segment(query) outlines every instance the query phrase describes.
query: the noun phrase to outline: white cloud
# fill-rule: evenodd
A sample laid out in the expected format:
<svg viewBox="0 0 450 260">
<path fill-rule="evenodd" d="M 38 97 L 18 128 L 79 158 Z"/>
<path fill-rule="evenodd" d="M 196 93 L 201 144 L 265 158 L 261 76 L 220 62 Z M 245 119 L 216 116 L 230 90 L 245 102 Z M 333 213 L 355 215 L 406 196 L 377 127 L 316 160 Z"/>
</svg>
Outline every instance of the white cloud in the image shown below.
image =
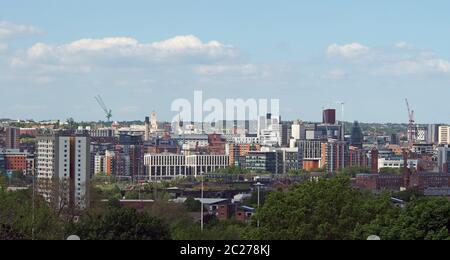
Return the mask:
<svg viewBox="0 0 450 260">
<path fill-rule="evenodd" d="M 437 58 L 433 58 L 427 59 L 416 58 L 416 59 L 405 60 L 401 60 L 396 62 L 389 63 L 382 65 L 374 70 L 374 74 L 381 75 L 390 75 L 399 76 L 403 75 L 434 74 L 438 73 L 441 74 L 450 74 L 450 62 L 446 60 Z"/>
<path fill-rule="evenodd" d="M 253 75 L 257 73 L 259 69 L 256 65 L 252 64 L 248 64 L 226 65 L 222 64 L 220 65 L 208 65 L 198 66 L 194 68 L 194 71 L 198 74 L 203 75 L 207 75 L 211 76 L 231 73 L 235 74 L 244 75 Z"/>
<path fill-rule="evenodd" d="M 341 79 L 347 77 L 348 75 L 347 71 L 346 71 L 342 69 L 334 69 L 329 71 L 323 75 L 322 76 L 323 79 L 333 79 L 331 80 Z"/>
<path fill-rule="evenodd" d="M 328 47 L 326 51 L 327 55 L 330 57 L 339 57 L 349 59 L 357 58 L 363 55 L 368 53 L 370 50 L 370 48 L 363 45 L 359 43 L 352 43 L 344 45 L 333 44 Z"/>
<path fill-rule="evenodd" d="M 406 42 L 400 42 L 387 47 L 375 48 L 365 46 L 358 43 L 352 43 L 344 45 L 333 44 L 328 47 L 327 52 L 327 57 L 341 57 L 352 62 L 344 62 L 340 65 L 346 68 L 347 71 L 363 73 L 380 76 L 424 75 L 427 74 L 443 74 L 450 75 L 450 62 L 437 56 L 436 54 L 428 50 L 421 50 Z M 321 77 L 327 79 L 345 77 L 344 71 L 338 70 L 331 70 Z"/>
<path fill-rule="evenodd" d="M 141 43 L 137 40 L 133 38 L 126 38 L 122 37 L 98 39 L 82 39 L 67 44 L 59 45 L 50 45 L 42 43 L 37 43 L 26 51 L 26 53 L 13 58 L 10 63 L 14 66 L 45 65 L 60 66 L 83 66 L 92 67 L 96 66 L 107 67 L 142 67 L 157 63 L 197 64 L 210 63 L 216 61 L 222 61 L 228 59 L 234 59 L 237 55 L 237 49 L 232 46 L 225 45 L 217 41 L 213 41 L 205 43 L 195 36 L 189 35 L 187 36 L 178 36 L 164 41 L 151 43 Z"/>
<path fill-rule="evenodd" d="M 409 43 L 405 42 L 399 42 L 394 45 L 397 48 L 401 49 L 405 49 L 412 48 L 412 47 Z"/>
<path fill-rule="evenodd" d="M 33 26 L 23 25 L 14 24 L 9 22 L 4 21 L 0 21 L 0 38 L 8 38 L 12 37 L 21 36 L 32 35 L 41 33 L 41 30 Z"/>
<path fill-rule="evenodd" d="M 8 45 L 3 43 L 0 43 L 0 52 L 5 51 L 8 49 Z"/>
</svg>

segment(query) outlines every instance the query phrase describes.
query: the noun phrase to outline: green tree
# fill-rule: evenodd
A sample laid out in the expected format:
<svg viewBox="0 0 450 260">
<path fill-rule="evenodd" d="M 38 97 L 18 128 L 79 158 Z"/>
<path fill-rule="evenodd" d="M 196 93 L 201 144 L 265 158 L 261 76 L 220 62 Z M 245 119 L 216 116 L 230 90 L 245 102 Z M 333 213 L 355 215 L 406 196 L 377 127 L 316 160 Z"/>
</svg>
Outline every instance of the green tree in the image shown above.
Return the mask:
<svg viewBox="0 0 450 260">
<path fill-rule="evenodd" d="M 106 212 L 100 212 L 96 211 L 92 212 L 88 212 L 80 218 L 79 222 L 69 224 L 67 231 L 67 235 L 76 234 L 83 240 L 169 240 L 170 236 L 169 227 L 163 223 L 160 219 L 151 216 L 144 212 L 139 212 L 134 209 L 117 207 L 109 207 Z"/>
<path fill-rule="evenodd" d="M 33 239 L 44 240 L 63 239 L 63 223 L 59 218 L 55 216 L 54 212 L 44 200 L 37 196 L 35 200 L 34 214 L 33 215 L 32 196 L 31 191 L 8 192 L 0 191 L 0 231 L 4 237 L 4 235 L 13 237 L 17 239 Z M 34 238 L 33 235 L 33 228 L 34 230 Z"/>
<path fill-rule="evenodd" d="M 2 190 L 6 190 L 8 187 L 8 181 L 5 175 L 1 172 L 0 173 L 0 191 Z"/>
<path fill-rule="evenodd" d="M 260 219 L 260 228 L 250 228 L 245 231 L 244 238 L 249 239 L 278 240 L 348 240 L 353 238 L 353 231 L 358 224 L 368 223 L 376 216 L 384 212 L 392 207 L 387 194 L 377 198 L 371 194 L 364 193 L 351 187 L 349 177 L 339 176 L 331 179 L 322 179 L 316 182 L 307 182 L 294 186 L 287 192 L 279 191 L 270 193 L 265 204 L 257 213 L 253 221 Z"/>
<path fill-rule="evenodd" d="M 200 212 L 201 210 L 201 202 L 191 197 L 188 197 L 184 203 L 184 205 L 189 212 Z"/>
<path fill-rule="evenodd" d="M 355 230 L 355 239 L 363 239 L 368 236 L 374 234 L 379 236 L 384 240 L 450 240 L 450 201 L 445 198 L 421 198 L 414 199 L 403 209 L 397 208 L 385 214 L 378 215 L 371 223 L 359 226 Z"/>
</svg>

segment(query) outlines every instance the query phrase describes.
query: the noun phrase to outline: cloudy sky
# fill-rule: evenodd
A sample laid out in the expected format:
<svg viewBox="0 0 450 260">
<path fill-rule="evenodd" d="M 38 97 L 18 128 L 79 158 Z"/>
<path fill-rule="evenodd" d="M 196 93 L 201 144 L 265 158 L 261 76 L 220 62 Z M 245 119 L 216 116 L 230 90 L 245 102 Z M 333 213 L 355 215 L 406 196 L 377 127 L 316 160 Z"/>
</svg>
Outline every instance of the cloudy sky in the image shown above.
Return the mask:
<svg viewBox="0 0 450 260">
<path fill-rule="evenodd" d="M 170 110 L 171 102 L 178 98 L 193 99 L 193 90 L 203 90 L 206 98 L 280 98 L 282 116 L 287 119 L 320 120 L 322 107 L 338 107 L 337 101 L 346 101 L 346 119 L 367 122 L 408 122 L 404 98 L 409 98 L 420 123 L 439 122 L 450 122 L 450 28 L 450 1 L 413 1 L 409 0 L 349 1 L 290 1 L 232 0 L 222 1 L 200 0 L 191 1 L 115 0 L 39 0 L 0 0 L 0 118 L 64 119 L 72 117 L 78 120 L 102 120 L 103 114 L 93 98 L 100 93 L 113 110 L 114 120 L 141 119 L 155 109 L 162 119 L 171 119 L 174 115 Z"/>
</svg>

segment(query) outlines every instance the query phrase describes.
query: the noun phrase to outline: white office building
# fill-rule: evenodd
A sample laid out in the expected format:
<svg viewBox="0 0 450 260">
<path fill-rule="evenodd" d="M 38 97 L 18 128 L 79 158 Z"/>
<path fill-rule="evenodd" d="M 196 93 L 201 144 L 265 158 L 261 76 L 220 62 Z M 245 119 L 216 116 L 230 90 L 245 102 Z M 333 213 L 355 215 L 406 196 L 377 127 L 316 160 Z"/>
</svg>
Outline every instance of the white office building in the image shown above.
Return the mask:
<svg viewBox="0 0 450 260">
<path fill-rule="evenodd" d="M 229 166 L 229 155 L 187 155 L 163 153 L 164 154 L 146 154 L 144 157 L 144 162 L 147 174 L 150 180 L 167 180 L 192 176 L 197 177 L 203 174 L 215 172 L 217 170 L 225 168 Z"/>
</svg>

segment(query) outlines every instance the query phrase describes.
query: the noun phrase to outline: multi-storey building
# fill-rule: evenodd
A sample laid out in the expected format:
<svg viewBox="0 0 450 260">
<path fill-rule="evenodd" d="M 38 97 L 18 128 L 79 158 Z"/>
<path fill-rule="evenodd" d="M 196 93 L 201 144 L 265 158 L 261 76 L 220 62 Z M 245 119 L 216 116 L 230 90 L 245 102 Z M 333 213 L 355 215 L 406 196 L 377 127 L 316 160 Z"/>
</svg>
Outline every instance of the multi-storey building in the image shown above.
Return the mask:
<svg viewBox="0 0 450 260">
<path fill-rule="evenodd" d="M 368 160 L 367 151 L 358 147 L 350 146 L 349 151 L 349 166 L 352 167 L 357 167 L 366 168 L 368 165 Z"/>
<path fill-rule="evenodd" d="M 26 175 L 27 169 L 27 160 L 28 154 L 23 152 L 21 152 L 17 149 L 18 150 L 6 150 L 5 154 L 6 166 L 6 171 L 17 172 L 22 172 Z"/>
<path fill-rule="evenodd" d="M 237 144 L 231 143 L 233 144 L 229 144 L 229 148 L 230 166 L 241 166 L 242 161 L 241 159 L 253 151 L 260 151 L 262 145 L 258 144 L 250 144 L 252 143 L 246 144 Z"/>
<path fill-rule="evenodd" d="M 349 147 L 347 143 L 342 141 L 330 141 L 326 143 L 322 143 L 322 160 L 324 163 L 325 168 L 326 166 L 327 173 L 332 174 L 349 166 Z"/>
<path fill-rule="evenodd" d="M 298 141 L 297 142 L 297 146 L 302 155 L 303 159 L 303 169 L 307 170 L 311 170 L 321 168 L 322 166 L 322 144 L 323 142 L 319 140 L 300 140 Z"/>
<path fill-rule="evenodd" d="M 112 151 L 106 151 L 104 155 L 99 154 L 95 155 L 94 166 L 94 173 L 95 175 L 100 174 L 104 174 L 108 176 L 116 175 L 115 174 L 114 168 L 115 170 L 115 153 Z"/>
<path fill-rule="evenodd" d="M 441 172 L 450 173 L 450 166 L 449 168 L 450 160 L 450 146 L 448 145 L 442 147 L 438 147 L 438 165 L 439 169 Z"/>
<path fill-rule="evenodd" d="M 273 174 L 285 174 L 293 170 L 297 170 L 302 169 L 303 159 L 300 152 L 299 152 L 298 148 L 280 148 L 268 150 L 264 149 L 262 151 L 252 152 L 248 153 L 243 163 L 244 168 L 257 172 L 265 172 Z"/>
<path fill-rule="evenodd" d="M 187 155 L 163 153 L 161 154 L 145 154 L 144 159 L 147 174 L 150 180 L 171 179 L 190 176 L 197 177 L 203 174 L 212 173 L 220 169 L 223 169 L 229 166 L 229 157 L 226 155 Z"/>
<path fill-rule="evenodd" d="M 72 135 L 57 134 L 52 136 L 46 136 L 38 137 L 37 144 L 36 172 L 38 181 L 38 192 L 49 202 L 71 208 L 86 208 L 88 205 L 88 189 L 90 177 L 90 143 L 89 137 Z"/>
<path fill-rule="evenodd" d="M 5 128 L 6 134 L 6 149 L 20 149 L 19 143 L 20 133 L 20 128 L 14 127 L 7 127 Z"/>
<path fill-rule="evenodd" d="M 208 137 L 208 146 L 209 154 L 220 155 L 225 155 L 226 153 L 226 139 L 220 134 L 209 134 Z"/>
<path fill-rule="evenodd" d="M 450 143 L 450 126 L 440 126 L 439 128 L 438 139 L 438 143 L 441 145 L 449 145 Z"/>
<path fill-rule="evenodd" d="M 6 163 L 5 156 L 4 154 L 0 152 L 0 173 L 5 173 L 6 171 Z"/>
</svg>

